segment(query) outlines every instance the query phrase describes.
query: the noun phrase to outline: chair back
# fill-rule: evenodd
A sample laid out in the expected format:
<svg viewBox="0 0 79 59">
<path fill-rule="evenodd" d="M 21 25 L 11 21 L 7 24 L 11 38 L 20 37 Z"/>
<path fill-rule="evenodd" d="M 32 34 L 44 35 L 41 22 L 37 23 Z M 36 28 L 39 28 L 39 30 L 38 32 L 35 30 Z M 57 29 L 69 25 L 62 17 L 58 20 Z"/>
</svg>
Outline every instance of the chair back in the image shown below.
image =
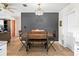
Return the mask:
<svg viewBox="0 0 79 59">
<path fill-rule="evenodd" d="M 21 37 L 23 33 L 20 29 L 19 32 L 19 37 Z"/>
<path fill-rule="evenodd" d="M 19 33 L 19 37 L 20 41 L 26 41 L 27 36 L 23 34 L 23 33 L 20 29 Z"/>
<path fill-rule="evenodd" d="M 55 38 L 56 37 L 56 33 L 53 33 L 53 37 Z"/>
<path fill-rule="evenodd" d="M 53 33 L 50 33 L 48 37 L 49 41 L 55 41 L 56 37 L 56 33 L 55 32 L 51 32 Z"/>
</svg>

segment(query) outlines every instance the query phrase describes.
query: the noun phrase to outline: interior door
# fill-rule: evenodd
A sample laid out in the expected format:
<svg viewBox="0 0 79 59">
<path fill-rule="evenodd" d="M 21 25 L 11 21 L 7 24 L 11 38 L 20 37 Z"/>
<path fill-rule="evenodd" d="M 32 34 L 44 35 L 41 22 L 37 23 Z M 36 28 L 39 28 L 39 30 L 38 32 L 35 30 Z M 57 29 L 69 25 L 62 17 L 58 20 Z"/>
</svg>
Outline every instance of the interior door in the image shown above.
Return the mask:
<svg viewBox="0 0 79 59">
<path fill-rule="evenodd" d="M 15 37 L 15 20 L 12 20 L 12 37 Z"/>
</svg>

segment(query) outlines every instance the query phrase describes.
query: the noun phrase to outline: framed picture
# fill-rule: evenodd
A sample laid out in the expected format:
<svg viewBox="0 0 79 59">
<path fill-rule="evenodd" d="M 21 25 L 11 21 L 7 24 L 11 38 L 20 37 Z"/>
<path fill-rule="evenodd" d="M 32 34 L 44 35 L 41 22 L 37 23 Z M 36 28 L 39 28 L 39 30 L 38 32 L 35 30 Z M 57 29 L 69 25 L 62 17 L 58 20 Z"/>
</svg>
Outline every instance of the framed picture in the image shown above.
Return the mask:
<svg viewBox="0 0 79 59">
<path fill-rule="evenodd" d="M 62 25 L 62 20 L 60 20 L 60 28 Z"/>
</svg>

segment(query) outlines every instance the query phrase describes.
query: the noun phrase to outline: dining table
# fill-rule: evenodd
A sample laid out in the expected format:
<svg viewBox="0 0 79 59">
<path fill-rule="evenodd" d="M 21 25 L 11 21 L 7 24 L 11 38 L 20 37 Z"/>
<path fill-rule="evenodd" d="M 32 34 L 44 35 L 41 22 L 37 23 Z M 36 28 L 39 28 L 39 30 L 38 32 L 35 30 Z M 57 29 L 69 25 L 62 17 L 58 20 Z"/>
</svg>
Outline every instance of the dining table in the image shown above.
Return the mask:
<svg viewBox="0 0 79 59">
<path fill-rule="evenodd" d="M 29 48 L 27 48 L 28 50 L 31 46 L 31 42 L 33 43 L 36 42 L 40 43 L 38 42 L 45 43 L 43 44 L 46 50 L 48 51 L 49 40 L 48 37 L 51 36 L 52 38 L 52 33 L 50 32 L 48 32 L 44 30 L 40 30 L 36 29 L 38 30 L 33 30 L 29 32 L 25 32 L 24 34 L 27 38 L 26 42 L 27 40 L 26 44 L 30 43 L 29 44 Z"/>
</svg>

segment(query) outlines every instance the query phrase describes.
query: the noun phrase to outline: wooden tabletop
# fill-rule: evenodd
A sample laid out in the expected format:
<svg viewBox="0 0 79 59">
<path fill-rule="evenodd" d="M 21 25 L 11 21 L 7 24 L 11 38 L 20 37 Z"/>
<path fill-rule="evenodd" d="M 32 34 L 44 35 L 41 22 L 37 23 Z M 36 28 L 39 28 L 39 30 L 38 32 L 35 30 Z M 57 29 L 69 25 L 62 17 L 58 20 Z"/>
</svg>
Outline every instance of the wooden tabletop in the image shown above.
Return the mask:
<svg viewBox="0 0 79 59">
<path fill-rule="evenodd" d="M 53 36 L 51 32 L 46 33 L 48 34 L 41 32 L 27 32 L 22 35 L 29 37 L 31 39 L 43 39 L 48 38 L 45 36 Z"/>
</svg>

